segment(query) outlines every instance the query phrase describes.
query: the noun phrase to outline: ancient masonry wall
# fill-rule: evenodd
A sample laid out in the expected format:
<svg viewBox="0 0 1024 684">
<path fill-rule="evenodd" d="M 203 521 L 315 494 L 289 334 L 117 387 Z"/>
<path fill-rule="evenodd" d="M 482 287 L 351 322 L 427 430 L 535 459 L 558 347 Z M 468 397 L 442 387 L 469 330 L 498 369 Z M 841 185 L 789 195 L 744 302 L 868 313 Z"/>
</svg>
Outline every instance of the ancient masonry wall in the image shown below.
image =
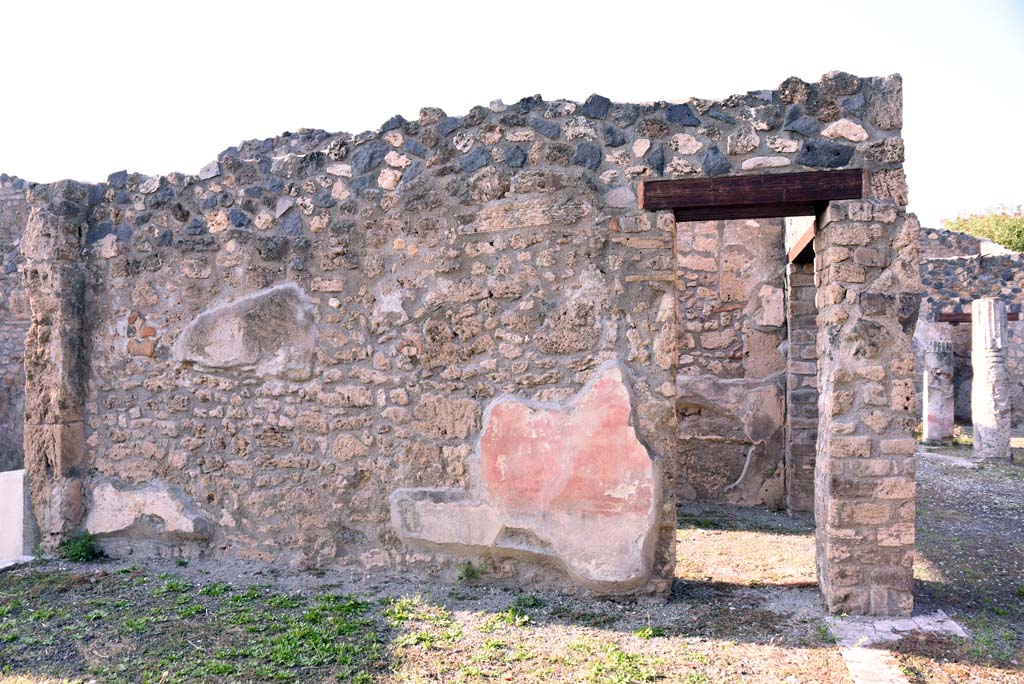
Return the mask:
<svg viewBox="0 0 1024 684">
<path fill-rule="evenodd" d="M 20 179 L 0 173 L 0 253 L 2 260 L 0 275 L 0 471 L 19 469 L 23 466 L 24 380 L 24 341 L 29 322 L 28 302 L 18 269 L 21 262 L 20 247 L 22 231 L 27 220 L 28 208 L 26 201 L 27 183 Z"/>
<path fill-rule="evenodd" d="M 22 267 L 33 313 L 26 348 L 26 459 L 44 548 L 84 526 L 113 554 L 223 554 L 310 566 L 345 564 L 451 574 L 463 558 L 484 561 L 492 577 L 577 583 L 614 591 L 667 592 L 674 569 L 675 495 L 685 486 L 750 502 L 781 497 L 786 313 L 781 224 L 771 221 L 676 225 L 672 213 L 637 210 L 636 180 L 849 167 L 868 168 L 868 203 L 841 209 L 861 243 L 840 259 L 848 230 L 826 225 L 817 241 L 819 282 L 831 292 L 819 305 L 817 347 L 822 407 L 816 469 L 824 585 L 834 608 L 903 612 L 905 553 L 857 559 L 877 566 L 855 585 L 870 597 L 836 592 L 834 568 L 888 540 L 907 515 L 888 507 L 912 490 L 912 471 L 890 462 L 910 430 L 902 414 L 884 424 L 869 398 L 844 399 L 855 387 L 844 371 L 866 373 L 899 411 L 903 407 L 913 289 L 900 267 L 918 241 L 906 234 L 900 77 L 872 80 L 833 72 L 816 85 L 789 78 L 781 87 L 713 102 L 617 104 L 595 95 L 582 104 L 531 98 L 454 117 L 426 108 L 414 122 L 395 116 L 376 132 L 353 135 L 306 131 L 229 148 L 197 174 L 149 177 L 119 171 L 97 186 L 67 182 L 31 188 Z M 677 467 L 677 403 L 704 413 L 693 438 L 703 441 L 733 416 L 744 424 L 742 437 L 719 433 L 732 473 L 709 484 L 695 476 L 696 461 Z M 573 563 L 578 538 L 615 542 L 621 550 L 584 567 Z M 846 456 L 885 461 L 894 470 L 836 470 Z M 876 597 L 884 567 L 893 569 L 897 594 Z M 564 442 L 555 471 L 535 457 Z M 893 516 L 880 519 L 869 485 Z M 732 440 L 744 446 L 745 480 Z M 878 514 L 869 520 L 850 509 L 862 505 Z M 898 552 L 913 542 L 899 526 Z M 859 339 L 882 329 L 862 353 Z"/>
<path fill-rule="evenodd" d="M 816 291 L 813 263 L 792 263 L 787 266 L 787 313 L 788 331 L 785 442 L 785 465 L 786 503 L 788 510 L 796 512 L 813 511 L 814 493 L 814 471 L 818 430 L 818 398 L 817 350 Z"/>
<path fill-rule="evenodd" d="M 944 340 L 952 342 L 954 357 L 954 402 L 956 419 L 960 422 L 971 422 L 971 325 L 938 323 L 934 318 L 941 312 L 970 313 L 972 300 L 987 297 L 997 297 L 1006 303 L 1008 312 L 1021 312 L 1024 307 L 1024 253 L 980 255 L 975 251 L 973 256 L 940 256 L 921 260 L 920 269 L 923 291 L 921 319 L 914 337 L 914 349 L 919 368 L 923 368 L 924 354 L 929 343 Z M 1024 425 L 1024 321 L 1008 323 L 1007 365 L 1010 379 L 1012 418 L 1014 426 Z M 931 246 L 932 253 L 947 255 L 952 251 L 963 248 L 969 251 L 977 247 L 978 239 L 947 231 L 922 231 L 921 245 L 948 244 L 942 252 Z"/>
</svg>

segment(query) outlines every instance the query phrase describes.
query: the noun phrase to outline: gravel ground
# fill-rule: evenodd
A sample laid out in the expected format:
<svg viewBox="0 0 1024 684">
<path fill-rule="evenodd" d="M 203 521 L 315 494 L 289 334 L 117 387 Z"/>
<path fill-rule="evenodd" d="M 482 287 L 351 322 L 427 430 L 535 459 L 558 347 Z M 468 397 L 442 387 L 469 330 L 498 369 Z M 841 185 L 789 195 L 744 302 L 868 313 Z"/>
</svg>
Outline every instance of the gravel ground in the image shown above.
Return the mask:
<svg viewBox="0 0 1024 684">
<path fill-rule="evenodd" d="M 72 563 L 49 561 L 0 574 L 0 683 L 79 682 L 585 682 L 782 683 L 851 681 L 824 618 L 824 610 L 814 582 L 813 522 L 763 511 L 688 504 L 679 513 L 676 582 L 669 602 L 592 599 L 551 591 L 528 593 L 496 584 L 484 568 L 472 567 L 459 579 L 423 581 L 394 574 L 349 571 L 305 572 L 253 563 L 197 561 L 182 566 L 173 561 Z M 1024 629 L 1024 468 L 1009 463 L 973 463 L 968 449 L 951 448 L 918 456 L 919 516 L 918 613 L 943 608 L 973 634 L 967 642 L 916 633 L 891 647 L 911 683 L 1024 682 L 1020 663 Z"/>
</svg>

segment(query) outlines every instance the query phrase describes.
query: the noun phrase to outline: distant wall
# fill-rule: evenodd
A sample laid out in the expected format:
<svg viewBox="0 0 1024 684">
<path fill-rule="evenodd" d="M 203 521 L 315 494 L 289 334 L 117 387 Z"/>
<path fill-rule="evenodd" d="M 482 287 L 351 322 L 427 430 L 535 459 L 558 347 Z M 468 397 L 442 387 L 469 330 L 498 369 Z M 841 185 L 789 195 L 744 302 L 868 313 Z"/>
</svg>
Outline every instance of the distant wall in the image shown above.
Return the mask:
<svg viewBox="0 0 1024 684">
<path fill-rule="evenodd" d="M 0 471 L 19 469 L 23 464 L 24 378 L 23 362 L 25 338 L 30 316 L 26 293 L 22 286 L 18 267 L 21 260 L 19 248 L 21 236 L 28 214 L 26 199 L 27 182 L 2 173 L 0 177 Z"/>
<path fill-rule="evenodd" d="M 971 370 L 970 351 L 971 341 L 970 324 L 953 325 L 937 323 L 934 318 L 941 312 L 970 312 L 972 300 L 984 297 L 997 297 L 1005 301 L 1009 312 L 1020 312 L 1024 307 L 1024 254 L 980 255 L 977 250 L 984 242 L 963 234 L 930 229 L 922 231 L 920 242 L 923 252 L 925 244 L 930 245 L 927 251 L 932 254 L 950 255 L 959 250 L 967 250 L 968 256 L 945 256 L 922 259 L 920 269 L 924 293 L 920 318 L 914 339 L 914 348 L 919 370 L 923 367 L 923 354 L 928 342 L 945 335 L 953 342 L 954 356 L 955 410 L 957 421 L 970 422 Z M 1017 321 L 1008 324 L 1009 345 L 1007 359 L 1012 388 L 1011 397 L 1014 425 L 1024 425 L 1024 322 Z"/>
</svg>

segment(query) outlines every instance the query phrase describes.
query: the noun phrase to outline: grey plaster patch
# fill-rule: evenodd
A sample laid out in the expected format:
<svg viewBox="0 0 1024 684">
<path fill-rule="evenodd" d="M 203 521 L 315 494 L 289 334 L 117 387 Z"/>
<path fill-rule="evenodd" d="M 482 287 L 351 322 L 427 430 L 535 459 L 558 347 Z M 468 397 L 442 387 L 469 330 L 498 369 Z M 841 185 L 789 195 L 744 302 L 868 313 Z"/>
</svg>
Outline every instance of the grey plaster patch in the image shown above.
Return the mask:
<svg viewBox="0 0 1024 684">
<path fill-rule="evenodd" d="M 202 313 L 185 328 L 175 344 L 174 357 L 179 363 L 189 363 L 200 369 L 252 373 L 261 377 L 281 377 L 292 380 L 308 379 L 311 375 L 316 333 L 312 306 L 304 291 L 295 283 L 287 283 L 247 295 L 234 302 L 212 308 Z"/>
<path fill-rule="evenodd" d="M 944 612 L 939 610 L 934 613 L 904 618 L 880 619 L 869 617 L 826 617 L 829 627 L 842 647 L 864 647 L 876 644 L 898 641 L 911 632 L 918 631 L 967 638 L 967 632 Z"/>
</svg>

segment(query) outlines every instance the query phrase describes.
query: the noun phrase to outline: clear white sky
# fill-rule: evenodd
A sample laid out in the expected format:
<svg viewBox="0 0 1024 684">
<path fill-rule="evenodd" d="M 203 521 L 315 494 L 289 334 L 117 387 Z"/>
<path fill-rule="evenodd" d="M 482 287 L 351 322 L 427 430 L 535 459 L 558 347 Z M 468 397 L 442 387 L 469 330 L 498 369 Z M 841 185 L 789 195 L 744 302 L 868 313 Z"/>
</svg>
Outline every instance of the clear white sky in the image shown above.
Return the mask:
<svg viewBox="0 0 1024 684">
<path fill-rule="evenodd" d="M 749 90 L 775 87 L 791 74 L 812 81 L 834 68 L 865 76 L 901 72 L 905 82 L 905 129 L 911 207 L 928 226 L 959 213 L 1024 202 L 1024 0 L 902 1 L 670 2 L 569 2 L 560 0 L 373 2 L 237 2 L 219 1 L 131 2 L 15 0 L 0 7 L 0 170 L 39 182 L 66 177 L 95 182 L 122 168 L 145 173 L 194 172 L 223 149 L 249 138 L 261 138 L 304 127 L 356 132 L 377 127 L 396 112 L 415 119 L 421 106 L 438 106 L 455 116 L 498 98 L 510 103 L 528 95 L 581 100 L 594 91 L 618 101 L 684 100 L 691 96 L 715 98 Z"/>
</svg>

